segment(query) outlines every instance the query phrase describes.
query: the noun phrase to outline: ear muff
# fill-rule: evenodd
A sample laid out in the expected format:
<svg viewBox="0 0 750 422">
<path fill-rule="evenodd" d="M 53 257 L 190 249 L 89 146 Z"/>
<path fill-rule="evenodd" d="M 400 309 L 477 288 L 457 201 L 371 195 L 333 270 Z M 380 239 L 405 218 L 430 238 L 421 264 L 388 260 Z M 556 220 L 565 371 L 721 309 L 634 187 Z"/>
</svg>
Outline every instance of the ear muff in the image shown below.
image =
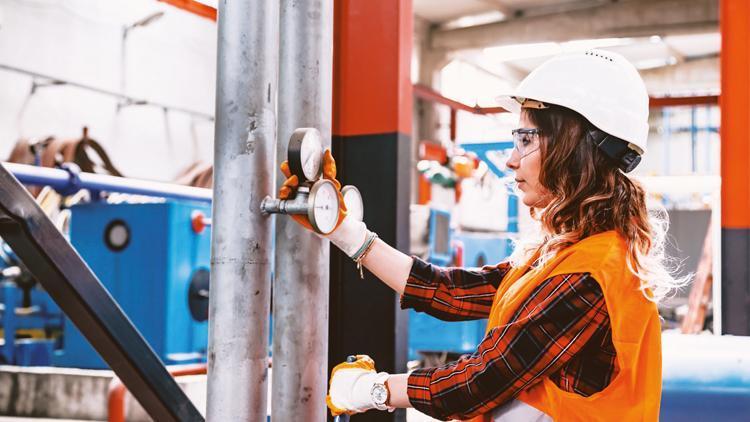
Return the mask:
<svg viewBox="0 0 750 422">
<path fill-rule="evenodd" d="M 628 146 L 628 142 L 610 135 L 598 129 L 588 130 L 587 137 L 617 165 L 623 172 L 628 173 L 637 167 L 641 160 L 640 154 Z"/>
</svg>

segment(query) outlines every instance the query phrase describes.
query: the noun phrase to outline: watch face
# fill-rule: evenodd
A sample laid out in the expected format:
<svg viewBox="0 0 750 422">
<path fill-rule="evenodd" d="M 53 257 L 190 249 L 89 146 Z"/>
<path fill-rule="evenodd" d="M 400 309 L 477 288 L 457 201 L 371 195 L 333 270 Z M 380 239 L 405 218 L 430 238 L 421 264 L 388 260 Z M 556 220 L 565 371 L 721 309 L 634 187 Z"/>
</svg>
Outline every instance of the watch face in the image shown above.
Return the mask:
<svg viewBox="0 0 750 422">
<path fill-rule="evenodd" d="M 377 405 L 385 405 L 388 399 L 388 392 L 386 387 L 382 384 L 374 384 L 371 391 L 372 401 Z"/>
</svg>

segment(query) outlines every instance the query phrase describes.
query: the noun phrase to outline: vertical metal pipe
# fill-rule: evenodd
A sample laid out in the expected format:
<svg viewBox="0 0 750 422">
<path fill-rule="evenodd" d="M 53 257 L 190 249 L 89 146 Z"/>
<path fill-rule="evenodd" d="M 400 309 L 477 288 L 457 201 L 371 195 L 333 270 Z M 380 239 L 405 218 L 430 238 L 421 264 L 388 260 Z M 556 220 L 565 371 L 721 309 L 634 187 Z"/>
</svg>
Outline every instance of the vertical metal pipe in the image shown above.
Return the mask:
<svg viewBox="0 0 750 422">
<path fill-rule="evenodd" d="M 272 246 L 272 220 L 261 214 L 260 203 L 264 196 L 273 194 L 276 128 L 276 110 L 278 71 L 278 0 L 236 0 L 219 2 L 216 121 L 215 128 L 215 167 L 213 211 L 208 372 L 207 421 L 266 421 L 267 414 L 268 341 Z"/>
<path fill-rule="evenodd" d="M 273 353 L 272 412 L 274 420 L 289 421 L 325 421 L 326 407 L 329 284 L 329 243 L 302 228 L 289 218 L 277 217 L 275 272 L 273 295 Z M 295 128 L 314 127 L 320 130 L 326 148 L 330 148 L 332 109 L 333 0 L 313 0 L 307 1 L 281 0 L 281 24 L 278 144 L 277 149 L 278 161 L 285 159 L 287 151 L 287 141 Z"/>
</svg>

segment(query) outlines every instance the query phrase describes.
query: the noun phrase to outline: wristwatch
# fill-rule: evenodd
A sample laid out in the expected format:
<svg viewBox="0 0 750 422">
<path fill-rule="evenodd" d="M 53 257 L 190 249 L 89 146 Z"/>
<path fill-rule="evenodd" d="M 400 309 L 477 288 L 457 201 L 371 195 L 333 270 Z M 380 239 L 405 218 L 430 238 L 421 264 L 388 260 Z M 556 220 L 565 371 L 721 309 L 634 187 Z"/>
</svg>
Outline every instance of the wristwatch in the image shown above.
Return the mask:
<svg viewBox="0 0 750 422">
<path fill-rule="evenodd" d="M 387 410 L 391 411 L 393 409 L 387 406 L 389 396 L 389 391 L 385 383 L 390 375 L 386 372 L 382 372 L 378 373 L 370 392 L 371 396 L 371 400 L 376 409 L 381 410 Z"/>
</svg>

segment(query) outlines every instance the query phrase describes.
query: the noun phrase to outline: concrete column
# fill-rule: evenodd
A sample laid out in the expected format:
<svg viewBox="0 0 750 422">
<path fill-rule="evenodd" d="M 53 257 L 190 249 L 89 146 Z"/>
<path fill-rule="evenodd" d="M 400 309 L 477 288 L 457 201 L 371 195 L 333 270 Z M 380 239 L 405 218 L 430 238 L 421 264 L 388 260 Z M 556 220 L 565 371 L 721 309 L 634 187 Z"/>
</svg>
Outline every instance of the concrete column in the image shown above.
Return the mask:
<svg viewBox="0 0 750 422">
<path fill-rule="evenodd" d="M 274 420 L 287 421 L 326 421 L 325 397 L 327 388 L 329 275 L 329 243 L 302 228 L 289 217 L 278 215 L 276 225 L 276 253 L 273 298 L 273 353 L 272 412 Z M 314 127 L 320 130 L 326 148 L 330 148 L 331 123 L 333 35 L 333 0 L 313 0 L 302 2 L 291 0 L 281 0 L 281 31 L 278 134 L 277 154 L 279 163 L 287 157 L 287 141 L 297 127 Z M 277 186 L 284 181 L 279 177 Z"/>
<path fill-rule="evenodd" d="M 750 170 L 747 165 L 750 153 L 750 3 L 742 0 L 727 0 L 720 2 L 722 42 L 721 65 L 721 137 L 722 215 L 721 298 L 720 315 L 715 315 L 721 322 L 722 334 L 750 335 Z"/>
<path fill-rule="evenodd" d="M 215 129 L 214 187 L 209 325 L 207 421 L 266 421 L 267 414 L 268 341 L 272 246 L 272 219 L 261 214 L 260 204 L 263 197 L 274 194 L 274 176 L 278 66 L 278 30 L 279 8 L 278 0 L 219 2 L 216 120 Z"/>
<path fill-rule="evenodd" d="M 362 193 L 364 204 L 364 222 L 384 241 L 406 253 L 409 249 L 409 217 L 411 160 L 412 86 L 410 75 L 413 13 L 411 0 L 336 0 L 335 5 L 335 38 L 333 144 L 342 183 L 356 185 Z M 362 281 L 352 260 L 332 247 L 329 341 L 329 368 L 345 360 L 349 354 L 367 353 L 373 358 L 379 371 L 397 373 L 406 371 L 408 328 L 408 313 L 399 309 L 398 295 L 366 271 Z M 406 420 L 403 410 L 392 413 L 371 411 L 351 418 L 357 422 Z"/>
</svg>

